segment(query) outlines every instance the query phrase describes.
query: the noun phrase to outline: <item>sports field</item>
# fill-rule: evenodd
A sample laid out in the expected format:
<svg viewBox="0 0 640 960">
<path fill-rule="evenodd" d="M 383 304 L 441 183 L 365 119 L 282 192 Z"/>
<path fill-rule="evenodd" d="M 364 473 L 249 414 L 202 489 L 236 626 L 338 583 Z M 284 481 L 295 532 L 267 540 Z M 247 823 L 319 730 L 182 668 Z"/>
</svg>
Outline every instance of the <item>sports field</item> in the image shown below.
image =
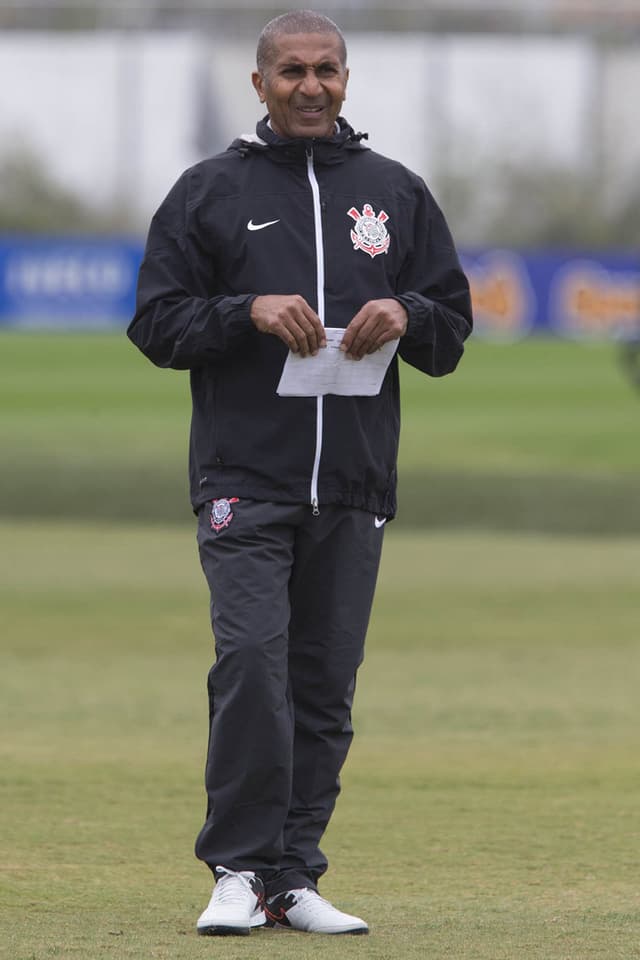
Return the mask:
<svg viewBox="0 0 640 960">
<path fill-rule="evenodd" d="M 184 375 L 154 370 L 117 336 L 0 336 L 0 537 L 1 737 L 2 824 L 0 957 L 12 960 L 83 958 L 297 960 L 339 958 L 502 960 L 640 959 L 640 617 L 640 397 L 621 376 L 613 347 L 536 342 L 504 347 L 473 343 L 457 375 L 436 384 L 405 370 L 402 515 L 387 531 L 381 580 L 357 695 L 356 739 L 343 776 L 344 791 L 325 841 L 331 864 L 322 892 L 371 922 L 369 938 L 330 938 L 262 931 L 242 940 L 196 938 L 193 925 L 210 892 L 207 872 L 192 856 L 192 842 L 204 814 L 201 780 L 206 734 L 205 678 L 211 657 L 206 591 L 197 563 L 184 476 L 188 399 Z"/>
</svg>

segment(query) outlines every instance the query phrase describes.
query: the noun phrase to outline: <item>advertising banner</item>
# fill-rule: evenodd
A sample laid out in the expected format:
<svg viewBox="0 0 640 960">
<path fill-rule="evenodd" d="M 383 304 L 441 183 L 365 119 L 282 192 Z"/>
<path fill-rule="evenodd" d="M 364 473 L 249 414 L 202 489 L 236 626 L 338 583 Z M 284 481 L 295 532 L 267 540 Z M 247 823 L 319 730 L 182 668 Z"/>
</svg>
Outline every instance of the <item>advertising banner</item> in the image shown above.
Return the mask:
<svg viewBox="0 0 640 960">
<path fill-rule="evenodd" d="M 142 254 L 140 242 L 113 238 L 0 238 L 0 325 L 36 328 L 84 329 L 120 326 L 128 322 L 134 311 L 136 275 Z"/>
<path fill-rule="evenodd" d="M 487 249 L 462 251 L 461 258 L 471 284 L 476 336 L 507 342 L 534 334 L 545 334 L 578 339 L 634 338 L 640 336 L 640 252 L 522 251 Z M 0 237 L 0 326 L 26 328 L 88 329 L 126 326 L 134 313 L 136 276 L 142 256 L 142 243 L 138 240 L 99 238 Z"/>
<path fill-rule="evenodd" d="M 471 286 L 476 334 L 486 338 L 509 341 L 535 333 L 545 333 L 567 338 L 585 339 L 632 338 L 640 334 L 640 252 L 598 253 L 546 251 L 534 252 L 519 252 L 493 249 L 475 252 L 464 252 L 461 258 Z"/>
</svg>

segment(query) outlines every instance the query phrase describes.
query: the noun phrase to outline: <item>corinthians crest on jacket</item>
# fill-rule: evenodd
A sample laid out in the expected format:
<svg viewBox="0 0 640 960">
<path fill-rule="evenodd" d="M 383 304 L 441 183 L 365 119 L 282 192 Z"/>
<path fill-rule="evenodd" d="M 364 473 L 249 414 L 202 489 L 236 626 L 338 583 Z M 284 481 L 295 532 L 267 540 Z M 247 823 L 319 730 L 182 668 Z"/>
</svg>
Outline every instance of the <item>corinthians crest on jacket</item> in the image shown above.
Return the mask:
<svg viewBox="0 0 640 960">
<path fill-rule="evenodd" d="M 390 241 L 390 237 L 384 223 L 389 220 L 389 216 L 383 210 L 376 216 L 372 207 L 369 203 L 365 203 L 361 214 L 354 206 L 348 211 L 348 215 L 354 219 L 356 223 L 355 228 L 350 231 L 353 244 L 355 250 L 361 249 L 373 258 L 379 254 L 388 252 Z"/>
</svg>

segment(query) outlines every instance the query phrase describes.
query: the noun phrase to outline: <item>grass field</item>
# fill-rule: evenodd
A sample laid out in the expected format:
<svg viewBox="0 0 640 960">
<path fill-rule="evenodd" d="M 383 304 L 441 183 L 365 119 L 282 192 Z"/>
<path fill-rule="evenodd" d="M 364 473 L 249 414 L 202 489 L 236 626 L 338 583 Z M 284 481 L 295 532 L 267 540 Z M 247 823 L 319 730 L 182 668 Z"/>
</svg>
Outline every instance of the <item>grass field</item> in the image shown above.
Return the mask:
<svg viewBox="0 0 640 960">
<path fill-rule="evenodd" d="M 620 376 L 612 348 L 534 342 L 507 348 L 474 343 L 457 376 L 432 384 L 405 370 L 402 517 L 387 530 L 381 579 L 356 700 L 356 737 L 343 778 L 344 791 L 324 844 L 332 865 L 322 891 L 371 923 L 371 937 L 350 939 L 258 932 L 243 941 L 197 939 L 193 925 L 210 892 L 207 872 L 191 853 L 204 811 L 202 772 L 206 735 L 205 679 L 212 655 L 205 586 L 198 565 L 184 484 L 187 402 L 185 377 L 152 369 L 117 337 L 2 337 L 0 341 L 0 440 L 4 454 L 0 482 L 0 572 L 2 856 L 0 862 L 0 957 L 4 960 L 135 960 L 367 958 L 374 960 L 632 960 L 640 957 L 640 648 L 638 643 L 640 547 L 638 476 L 640 399 Z"/>
<path fill-rule="evenodd" d="M 500 534 L 412 534 L 390 528 L 366 663 L 360 677 L 355 721 L 358 734 L 343 779 L 345 788 L 325 843 L 332 865 L 323 891 L 371 920 L 372 934 L 365 942 L 260 932 L 245 942 L 202 942 L 193 933 L 194 920 L 208 898 L 208 873 L 191 855 L 193 839 L 203 814 L 201 775 L 206 734 L 204 680 L 210 657 L 205 591 L 188 531 L 136 526 L 38 523 L 3 523 L 2 632 L 2 729 L 3 831 L 1 956 L 7 960 L 66 958 L 327 958 L 336 957 L 584 960 L 640 957 L 640 812 L 640 728 L 637 570 L 640 550 L 637 541 Z"/>
<path fill-rule="evenodd" d="M 457 374 L 439 381 L 430 380 L 402 364 L 403 422 L 400 525 L 595 533 L 640 534 L 640 396 L 623 377 L 614 346 L 533 340 L 506 347 L 472 342 Z M 188 378 L 184 373 L 154 369 L 121 335 L 26 335 L 0 334 L 0 446 L 6 455 L 0 475 L 0 515 L 189 521 L 185 467 L 188 429 Z"/>
</svg>

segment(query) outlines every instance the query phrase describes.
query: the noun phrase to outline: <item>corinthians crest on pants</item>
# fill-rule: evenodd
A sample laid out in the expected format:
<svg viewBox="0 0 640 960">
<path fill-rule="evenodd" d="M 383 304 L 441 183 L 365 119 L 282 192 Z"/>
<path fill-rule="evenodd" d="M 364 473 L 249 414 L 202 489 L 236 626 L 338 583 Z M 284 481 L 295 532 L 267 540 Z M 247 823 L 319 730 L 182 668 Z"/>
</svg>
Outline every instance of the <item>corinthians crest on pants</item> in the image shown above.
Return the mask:
<svg viewBox="0 0 640 960">
<path fill-rule="evenodd" d="M 390 218 L 383 210 L 376 216 L 372 207 L 369 203 L 365 203 L 361 214 L 354 206 L 348 211 L 348 215 L 356 221 L 355 229 L 351 229 L 351 237 L 355 250 L 363 250 L 373 258 L 379 254 L 389 252 L 390 238 L 385 223 Z"/>
<path fill-rule="evenodd" d="M 239 498 L 223 498 L 212 500 L 211 507 L 210 521 L 211 527 L 216 533 L 230 524 L 234 515 L 231 508 L 231 504 L 237 503 Z"/>
</svg>

